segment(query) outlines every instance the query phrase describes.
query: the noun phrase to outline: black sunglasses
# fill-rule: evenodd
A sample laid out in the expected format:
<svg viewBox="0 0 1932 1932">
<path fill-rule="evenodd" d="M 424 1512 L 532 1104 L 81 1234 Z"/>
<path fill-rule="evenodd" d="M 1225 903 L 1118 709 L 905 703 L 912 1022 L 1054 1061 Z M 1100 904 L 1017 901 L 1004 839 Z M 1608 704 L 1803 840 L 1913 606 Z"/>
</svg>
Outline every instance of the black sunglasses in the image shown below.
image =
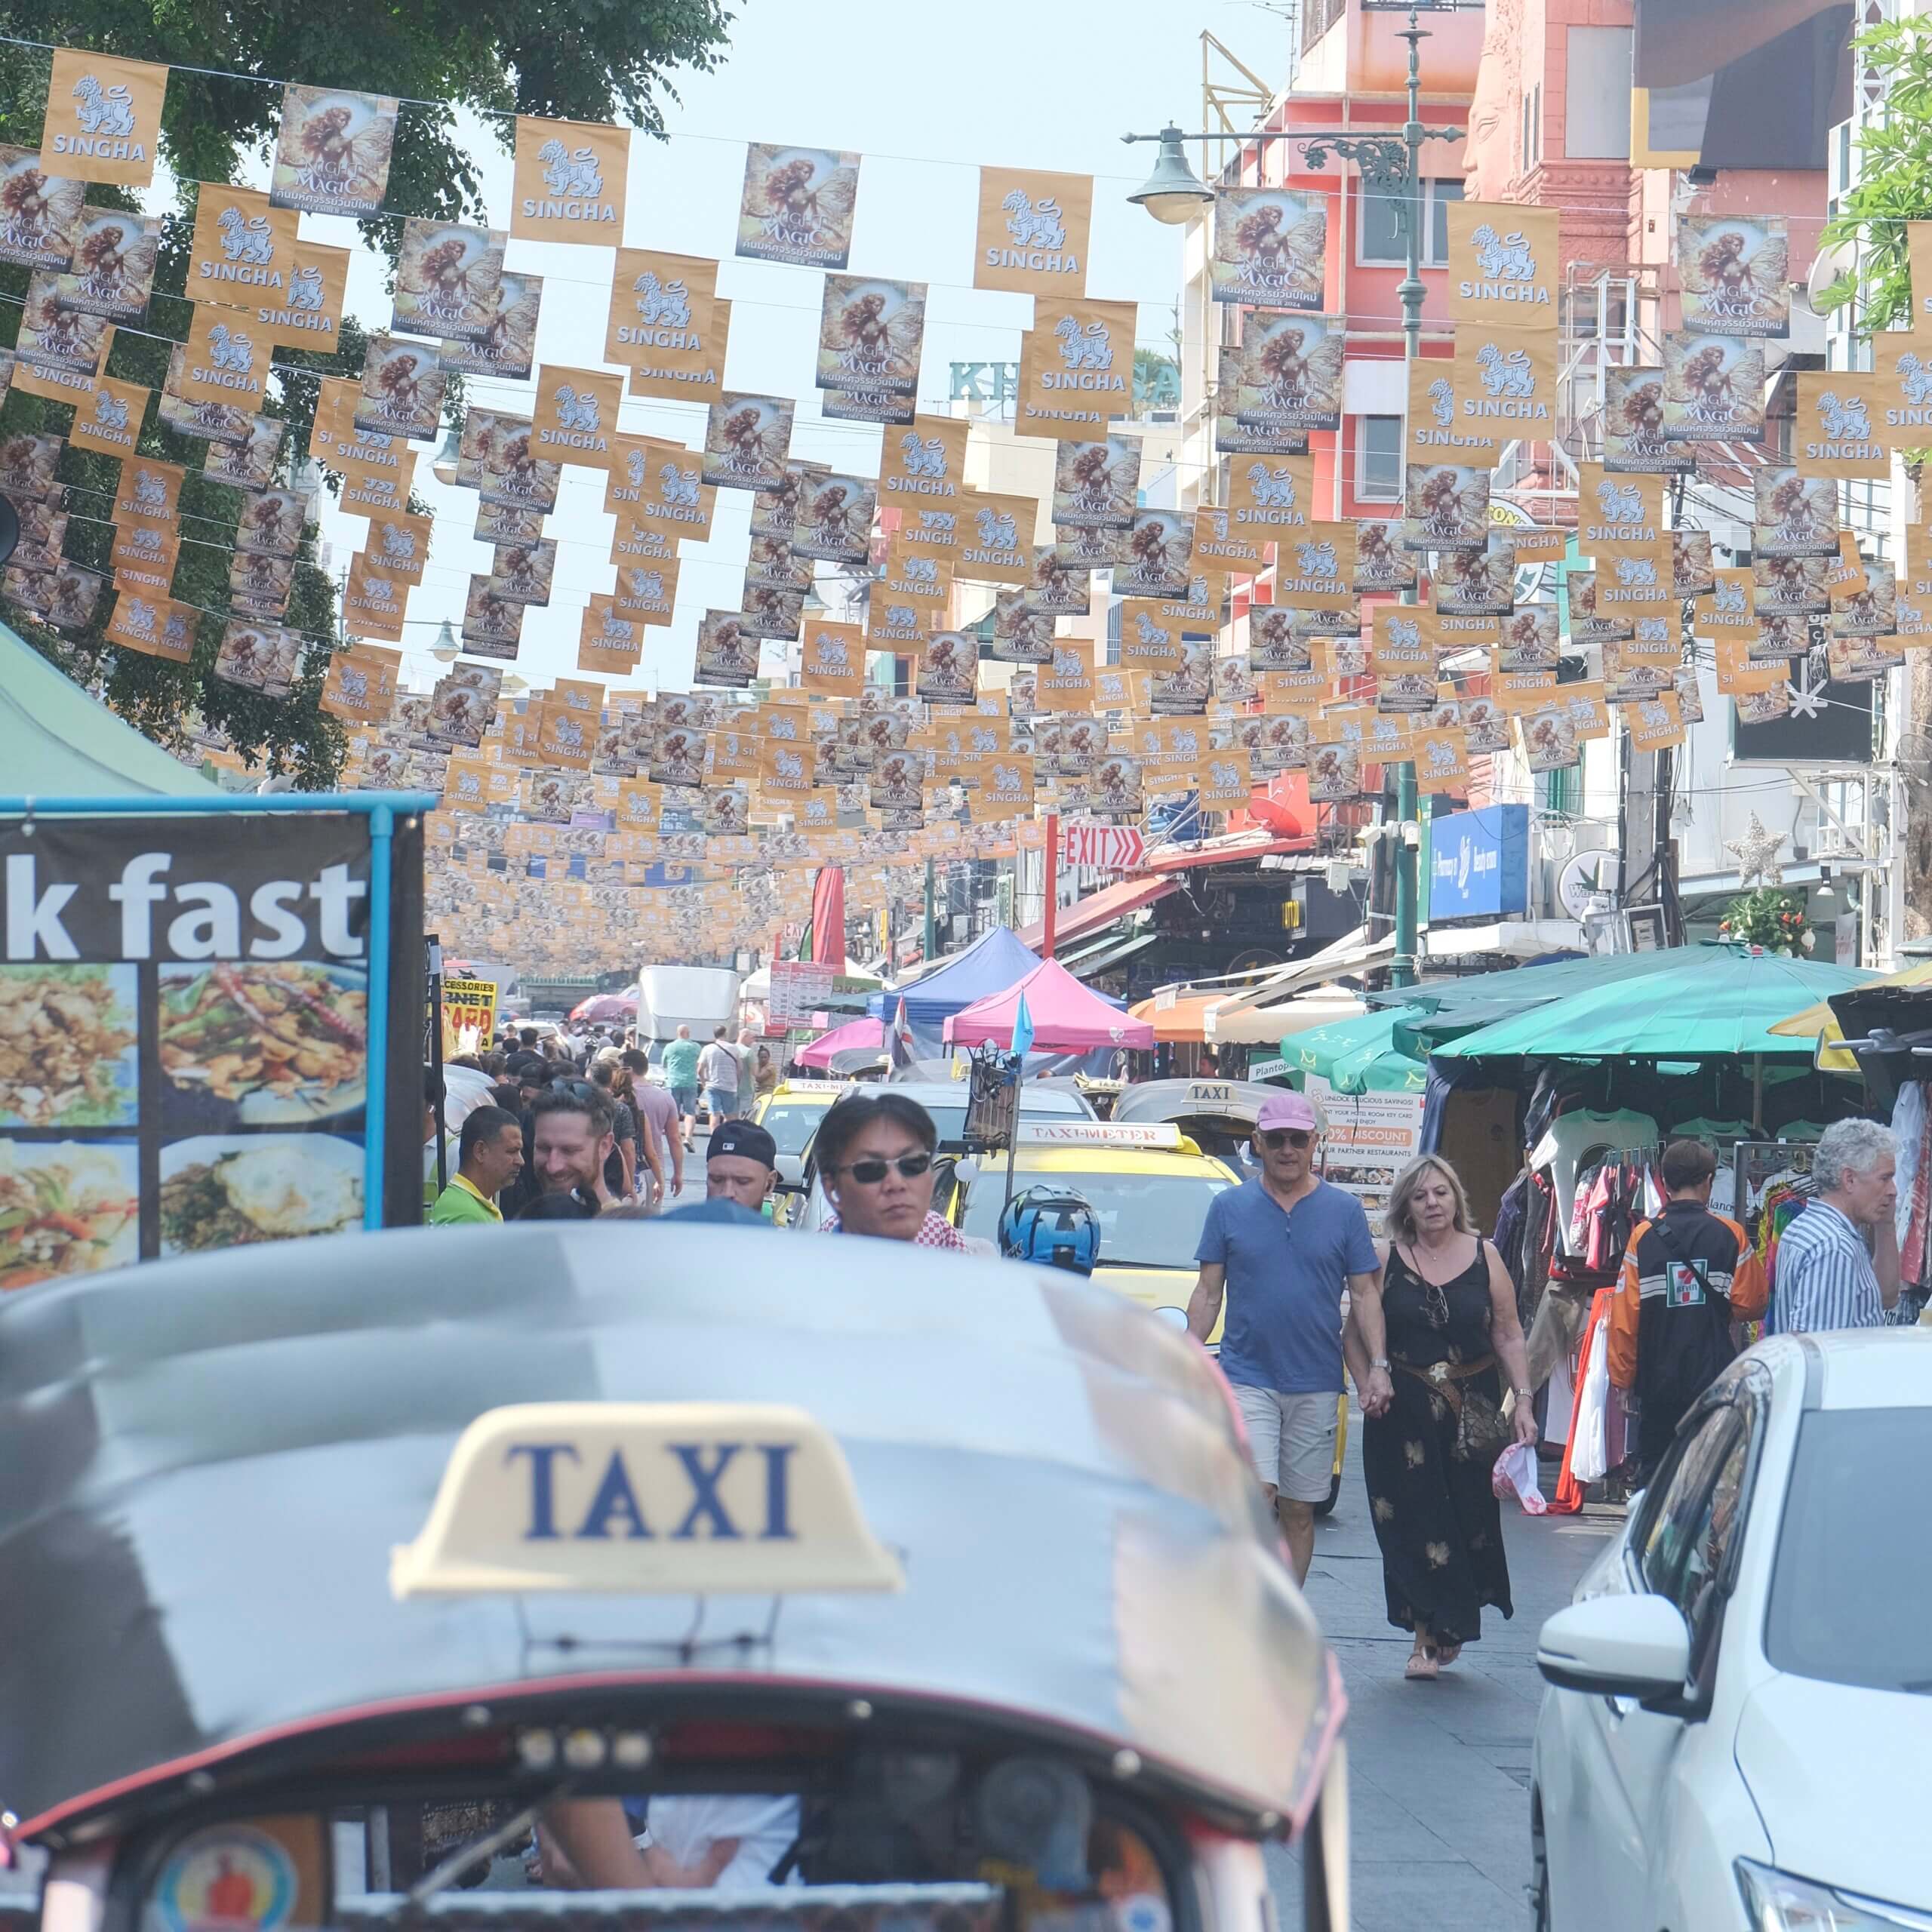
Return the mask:
<svg viewBox="0 0 1932 1932">
<path fill-rule="evenodd" d="M 1262 1133 L 1259 1137 L 1264 1148 L 1270 1151 L 1279 1151 L 1284 1146 L 1302 1149 L 1309 1146 L 1315 1137 L 1310 1131 L 1295 1129 L 1278 1129 Z"/>
<path fill-rule="evenodd" d="M 909 1180 L 926 1174 L 933 1164 L 934 1155 L 929 1152 L 921 1152 L 891 1160 L 867 1158 L 832 1171 L 835 1173 L 843 1172 L 861 1186 L 879 1185 L 884 1180 L 889 1168 L 896 1168 L 901 1177 Z"/>
</svg>

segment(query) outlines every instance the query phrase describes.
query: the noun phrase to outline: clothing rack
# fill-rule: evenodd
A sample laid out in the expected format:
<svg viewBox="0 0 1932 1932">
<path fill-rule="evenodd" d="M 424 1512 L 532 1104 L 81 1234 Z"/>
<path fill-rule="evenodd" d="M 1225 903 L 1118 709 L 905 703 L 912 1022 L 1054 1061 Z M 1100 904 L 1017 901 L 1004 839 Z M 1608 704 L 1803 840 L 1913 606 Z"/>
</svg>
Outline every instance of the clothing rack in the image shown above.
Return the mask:
<svg viewBox="0 0 1932 1932">
<path fill-rule="evenodd" d="M 1740 1141 L 1733 1147 L 1734 1215 L 1755 1241 L 1762 1202 L 1753 1201 L 1774 1177 L 1789 1171 L 1798 1174 L 1808 1185 L 1816 1143 L 1801 1141 Z"/>
</svg>

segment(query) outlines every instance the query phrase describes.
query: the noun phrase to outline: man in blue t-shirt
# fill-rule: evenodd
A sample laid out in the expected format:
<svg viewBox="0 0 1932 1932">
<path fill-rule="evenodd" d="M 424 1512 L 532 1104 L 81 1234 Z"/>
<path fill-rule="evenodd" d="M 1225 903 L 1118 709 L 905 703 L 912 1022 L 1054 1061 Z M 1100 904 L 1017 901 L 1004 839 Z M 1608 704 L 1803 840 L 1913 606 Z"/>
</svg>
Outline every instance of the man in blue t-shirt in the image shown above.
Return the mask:
<svg viewBox="0 0 1932 1932">
<path fill-rule="evenodd" d="M 1196 1251 L 1200 1272 L 1187 1309 L 1189 1331 L 1204 1342 L 1213 1330 L 1226 1292 L 1228 1307 L 1220 1360 L 1244 1417 L 1258 1475 L 1277 1512 L 1299 1582 L 1305 1579 L 1312 1555 L 1314 1506 L 1330 1494 L 1339 1395 L 1343 1387 L 1341 1295 L 1345 1282 L 1374 1364 L 1367 1386 L 1358 1392 L 1364 1413 L 1379 1415 L 1391 1401 L 1377 1260 L 1364 1212 L 1356 1197 L 1318 1178 L 1313 1171 L 1320 1125 L 1312 1103 L 1300 1093 L 1283 1092 L 1263 1103 L 1253 1140 L 1261 1172 L 1214 1197 Z"/>
</svg>

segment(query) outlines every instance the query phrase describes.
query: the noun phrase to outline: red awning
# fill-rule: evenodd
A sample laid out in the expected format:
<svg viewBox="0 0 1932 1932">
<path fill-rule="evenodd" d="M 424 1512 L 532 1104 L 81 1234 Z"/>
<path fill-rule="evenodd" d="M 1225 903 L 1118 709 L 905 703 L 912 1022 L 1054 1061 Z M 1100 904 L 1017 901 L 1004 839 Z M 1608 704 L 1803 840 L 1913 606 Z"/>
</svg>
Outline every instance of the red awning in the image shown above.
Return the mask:
<svg viewBox="0 0 1932 1932">
<path fill-rule="evenodd" d="M 1178 881 L 1166 878 L 1137 878 L 1121 881 L 1092 893 L 1070 907 L 1060 908 L 1056 926 L 1056 946 L 1102 928 L 1126 915 L 1153 904 L 1178 889 Z M 1036 921 L 1020 930 L 1017 936 L 1023 944 L 1037 950 L 1044 940 L 1044 922 Z"/>
</svg>

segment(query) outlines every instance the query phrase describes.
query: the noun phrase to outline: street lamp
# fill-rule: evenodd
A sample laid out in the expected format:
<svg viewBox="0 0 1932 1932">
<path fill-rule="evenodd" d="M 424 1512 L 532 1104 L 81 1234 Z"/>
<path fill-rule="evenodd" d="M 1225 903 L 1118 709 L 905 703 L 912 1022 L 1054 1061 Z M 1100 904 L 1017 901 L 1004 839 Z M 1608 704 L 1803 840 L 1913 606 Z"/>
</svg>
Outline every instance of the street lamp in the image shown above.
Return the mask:
<svg viewBox="0 0 1932 1932">
<path fill-rule="evenodd" d="M 1170 125 L 1156 137 L 1161 143 L 1153 170 L 1144 186 L 1127 198 L 1130 202 L 1143 207 L 1156 220 L 1169 225 L 1183 225 L 1199 214 L 1203 205 L 1214 202 L 1214 192 L 1201 182 L 1187 162 L 1182 149 L 1183 137 L 1178 128 Z M 1129 141 L 1140 137 L 1129 136 L 1123 138 Z"/>
<path fill-rule="evenodd" d="M 1460 140 L 1466 129 L 1426 127 L 1420 117 L 1420 42 L 1431 36 L 1418 23 L 1419 12 L 1458 11 L 1451 0 L 1414 0 L 1398 37 L 1407 42 L 1407 118 L 1398 134 L 1284 129 L 1184 134 L 1171 125 L 1156 134 L 1124 134 L 1123 142 L 1157 140 L 1161 146 L 1153 174 L 1145 186 L 1128 198 L 1166 223 L 1184 223 L 1211 198 L 1180 152 L 1183 140 L 1232 141 L 1242 146 L 1278 140 L 1294 142 L 1309 168 L 1323 169 L 1331 158 L 1356 165 L 1365 189 L 1392 193 L 1404 247 L 1405 275 L 1398 290 L 1402 309 L 1405 365 L 1419 356 L 1424 287 L 1420 279 L 1423 245 L 1421 150 L 1429 140 Z M 1398 987 L 1415 984 L 1418 914 L 1417 847 L 1405 836 L 1397 845 L 1395 949 L 1391 970 L 1391 983 Z M 1417 795 L 1414 763 L 1404 762 L 1398 771 L 1397 818 L 1406 828 L 1417 819 Z M 1413 587 L 1401 592 L 1402 602 L 1417 601 Z M 1383 0 L 1374 11 L 1395 11 Z"/>
<path fill-rule="evenodd" d="M 431 461 L 432 474 L 446 487 L 455 485 L 461 444 L 461 426 L 454 422 L 449 424 L 444 442 Z"/>
</svg>

